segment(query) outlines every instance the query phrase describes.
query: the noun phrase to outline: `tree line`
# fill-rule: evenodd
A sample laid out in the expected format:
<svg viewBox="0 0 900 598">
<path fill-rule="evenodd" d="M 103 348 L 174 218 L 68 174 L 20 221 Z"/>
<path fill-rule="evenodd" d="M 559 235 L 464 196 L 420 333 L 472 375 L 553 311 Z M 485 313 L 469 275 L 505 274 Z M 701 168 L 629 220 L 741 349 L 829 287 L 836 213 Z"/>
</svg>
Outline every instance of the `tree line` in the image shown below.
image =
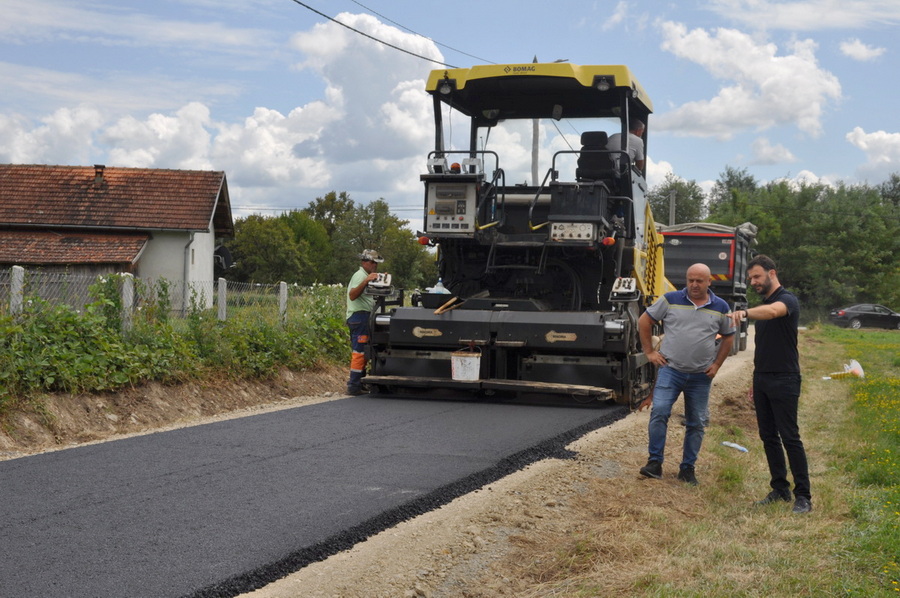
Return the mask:
<svg viewBox="0 0 900 598">
<path fill-rule="evenodd" d="M 782 180 L 761 184 L 744 169 L 725 167 L 707 197 L 695 181 L 684 181 L 670 175 L 664 182 L 651 190 L 648 197 L 658 222 L 668 222 L 671 199 L 675 200 L 675 223 L 705 221 L 734 226 L 750 221 L 758 227 L 758 243 L 753 249 L 774 259 L 778 265 L 780 280 L 798 295 L 805 308 L 821 312 L 859 302 L 881 303 L 893 309 L 900 309 L 900 175 L 895 173 L 880 185 L 805 183 Z"/>
<path fill-rule="evenodd" d="M 393 286 L 409 289 L 434 285 L 437 277 L 437 269 L 433 254 L 416 239 L 413 232 L 406 228 L 408 222 L 391 214 L 388 204 L 382 199 L 363 205 L 352 200 L 347 193 L 333 191 L 316 199 L 303 209 L 290 211 L 276 216 L 252 215 L 235 220 L 235 235 L 225 243 L 235 263 L 222 275 L 237 282 L 275 283 L 281 281 L 303 285 L 322 284 L 346 284 L 359 264 L 358 254 L 365 249 L 376 249 L 386 258 L 379 270 L 391 273 Z"/>
<path fill-rule="evenodd" d="M 881 185 L 805 183 L 782 180 L 761 184 L 744 169 L 726 167 L 707 195 L 695 181 L 686 181 L 671 174 L 647 194 L 657 222 L 669 223 L 670 202 L 674 201 L 674 223 L 707 221 L 733 226 L 750 221 L 760 229 L 755 251 L 769 255 L 779 264 L 779 276 L 808 308 L 820 312 L 858 302 L 875 302 L 900 310 L 900 174 L 893 174 Z M 377 249 L 386 259 L 380 270 L 391 273 L 396 287 L 408 289 L 430 287 L 438 277 L 433 253 L 419 243 L 407 222 L 393 215 L 383 198 L 365 205 L 353 201 L 346 192 L 330 192 L 301 209 L 274 216 L 252 215 L 235 220 L 235 236 L 225 244 L 236 261 L 224 276 L 239 282 L 318 284 L 345 284 L 358 264 L 358 254 L 365 248 Z"/>
</svg>

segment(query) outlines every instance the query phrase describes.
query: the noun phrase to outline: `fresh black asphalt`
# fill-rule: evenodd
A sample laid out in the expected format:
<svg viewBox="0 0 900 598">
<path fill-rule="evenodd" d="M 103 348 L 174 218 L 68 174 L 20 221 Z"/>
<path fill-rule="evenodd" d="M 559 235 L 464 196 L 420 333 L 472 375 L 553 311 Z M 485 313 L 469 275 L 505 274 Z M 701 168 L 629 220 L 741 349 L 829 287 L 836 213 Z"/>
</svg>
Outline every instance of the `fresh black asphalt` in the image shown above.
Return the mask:
<svg viewBox="0 0 900 598">
<path fill-rule="evenodd" d="M 424 513 L 542 458 L 570 456 L 564 447 L 569 441 L 626 415 L 622 407 L 579 408 L 355 397 L 0 462 L 0 598 L 233 596 L 258 588 L 411 517 Z"/>
</svg>

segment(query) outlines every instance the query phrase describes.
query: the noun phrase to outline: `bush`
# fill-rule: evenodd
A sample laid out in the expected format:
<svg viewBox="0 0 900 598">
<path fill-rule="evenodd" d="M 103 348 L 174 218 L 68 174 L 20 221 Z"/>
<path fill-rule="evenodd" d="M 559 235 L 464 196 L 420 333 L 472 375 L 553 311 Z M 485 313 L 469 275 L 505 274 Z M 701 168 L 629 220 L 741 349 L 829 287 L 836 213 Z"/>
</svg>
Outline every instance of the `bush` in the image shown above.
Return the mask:
<svg viewBox="0 0 900 598">
<path fill-rule="evenodd" d="M 306 369 L 321 361 L 345 362 L 349 348 L 344 320 L 343 287 L 316 286 L 304 291 L 291 308 L 289 321 L 282 326 L 277 317 L 261 318 L 258 309 L 248 309 L 225 322 L 217 321 L 214 310 L 200 309 L 201 302 L 192 296 L 192 305 L 185 321 L 170 321 L 169 287 L 164 283 L 152 288 L 138 287 L 143 298 L 127 333 L 121 331 L 121 276 L 101 277 L 90 289 L 95 301 L 81 311 L 65 305 L 51 305 L 35 298 L 27 299 L 22 315 L 0 315 L 0 411 L 19 399 L 31 397 L 43 392 L 101 392 L 156 380 L 167 381 L 214 374 L 237 378 L 258 378 L 271 376 L 281 368 Z"/>
</svg>

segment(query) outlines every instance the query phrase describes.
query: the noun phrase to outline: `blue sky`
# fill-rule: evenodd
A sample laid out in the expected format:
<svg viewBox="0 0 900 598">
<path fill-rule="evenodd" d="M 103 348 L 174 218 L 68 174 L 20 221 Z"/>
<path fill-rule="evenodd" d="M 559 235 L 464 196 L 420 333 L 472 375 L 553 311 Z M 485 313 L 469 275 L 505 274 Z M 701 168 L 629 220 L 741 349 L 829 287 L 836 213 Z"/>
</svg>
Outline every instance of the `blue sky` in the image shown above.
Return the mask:
<svg viewBox="0 0 900 598">
<path fill-rule="evenodd" d="M 360 203 L 383 197 L 414 229 L 421 218 L 422 189 L 419 177 L 432 142 L 431 106 L 423 89 L 428 72 L 438 65 L 385 46 L 330 21 L 292 0 L 67 0 L 4 0 L 0 37 L 0 162 L 225 170 L 236 216 L 301 208 L 330 190 L 345 191 Z M 726 166 L 747 169 L 760 183 L 777 179 L 878 184 L 900 169 L 900 122 L 895 101 L 900 94 L 900 3 L 895 0 L 714 0 L 702 2 L 558 0 L 554 3 L 525 0 L 437 3 L 408 0 L 303 0 L 305 4 L 367 34 L 417 54 L 452 65 L 566 60 L 578 64 L 627 64 L 655 102 L 649 125 L 648 174 L 650 185 L 660 184 L 669 172 L 709 188 Z"/>
</svg>

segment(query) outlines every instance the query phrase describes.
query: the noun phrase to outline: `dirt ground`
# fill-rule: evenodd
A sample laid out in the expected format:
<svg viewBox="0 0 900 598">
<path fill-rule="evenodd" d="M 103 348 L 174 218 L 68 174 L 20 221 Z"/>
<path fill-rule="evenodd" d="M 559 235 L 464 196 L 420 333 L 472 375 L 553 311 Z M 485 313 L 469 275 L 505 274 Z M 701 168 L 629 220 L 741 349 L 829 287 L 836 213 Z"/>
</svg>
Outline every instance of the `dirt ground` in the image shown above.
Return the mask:
<svg viewBox="0 0 900 598">
<path fill-rule="evenodd" d="M 647 490 L 653 490 L 654 504 L 642 508 L 664 509 L 676 516 L 692 517 L 703 507 L 696 490 L 675 480 L 683 433 L 679 399 L 670 422 L 667 461 L 663 480 L 647 480 L 637 473 L 646 460 L 648 411 L 636 412 L 606 428 L 589 433 L 569 446 L 578 456 L 565 460 L 545 460 L 458 499 L 443 507 L 385 531 L 356 546 L 245 596 L 255 598 L 337 597 L 342 598 L 468 598 L 578 595 L 576 591 L 560 593 L 558 582 L 550 589 L 559 559 L 547 559 L 548 546 L 572 546 L 571 538 L 604 538 L 598 553 L 609 555 L 611 567 L 602 596 L 620 592 L 632 583 L 623 564 L 637 555 L 621 554 L 620 543 L 634 548 L 634 539 L 618 542 L 631 532 L 635 505 L 646 501 Z M 341 398 L 345 372 L 337 367 L 314 372 L 284 374 L 270 384 L 188 385 L 173 387 L 157 385 L 106 395 L 53 397 L 43 413 L 18 413 L 0 434 L 0 460 L 121 437 Z M 750 386 L 752 339 L 750 349 L 728 359 L 714 381 L 711 399 L 711 427 L 726 431 L 735 427 L 752 430 L 756 423 L 747 393 Z M 696 475 L 704 483 L 704 459 L 715 459 L 705 444 Z M 579 567 L 577 551 L 564 557 L 568 567 Z"/>
<path fill-rule="evenodd" d="M 113 393 L 87 395 L 57 394 L 44 397 L 42 409 L 29 404 L 11 413 L 0 432 L 0 461 L 45 451 L 58 450 L 93 442 L 101 442 L 138 434 L 143 434 L 268 411 L 342 398 L 346 380 L 346 370 L 333 366 L 321 366 L 310 372 L 283 371 L 276 379 L 265 382 L 235 381 L 179 384 L 172 386 L 157 383 Z"/>
</svg>

